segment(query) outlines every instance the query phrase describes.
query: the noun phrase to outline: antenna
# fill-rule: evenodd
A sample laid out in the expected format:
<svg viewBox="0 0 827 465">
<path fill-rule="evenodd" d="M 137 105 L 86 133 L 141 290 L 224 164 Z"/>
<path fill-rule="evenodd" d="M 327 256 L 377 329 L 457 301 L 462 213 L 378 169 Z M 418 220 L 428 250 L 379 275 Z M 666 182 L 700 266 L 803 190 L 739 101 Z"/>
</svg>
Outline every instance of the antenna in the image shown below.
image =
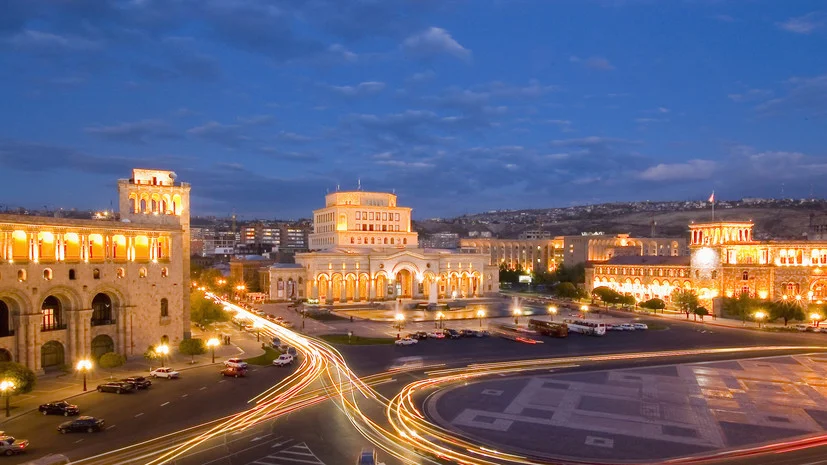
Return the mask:
<svg viewBox="0 0 827 465">
<path fill-rule="evenodd" d="M 361 179 L 359 178 L 357 178 L 357 190 L 361 191 Z"/>
<path fill-rule="evenodd" d="M 337 193 L 340 189 L 340 185 L 338 184 L 337 184 L 336 189 Z"/>
</svg>

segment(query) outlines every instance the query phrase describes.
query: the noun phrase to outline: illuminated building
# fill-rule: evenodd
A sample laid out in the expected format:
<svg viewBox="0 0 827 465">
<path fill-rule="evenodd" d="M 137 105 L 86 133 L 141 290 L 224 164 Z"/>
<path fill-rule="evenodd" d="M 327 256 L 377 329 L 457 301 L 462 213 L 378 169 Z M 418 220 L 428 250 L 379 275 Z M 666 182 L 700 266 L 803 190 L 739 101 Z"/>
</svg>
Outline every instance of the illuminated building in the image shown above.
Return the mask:
<svg viewBox="0 0 827 465">
<path fill-rule="evenodd" d="M 325 207 L 314 211 L 313 233 L 309 237 L 311 252 L 296 254 L 296 266 L 270 266 L 270 295 L 273 300 L 297 298 L 302 295 L 325 302 L 356 302 L 402 298 L 409 299 L 427 299 L 434 302 L 440 299 L 476 297 L 484 294 L 498 292 L 498 269 L 489 264 L 488 256 L 478 253 L 459 253 L 455 251 L 419 247 L 417 233 L 411 230 L 410 220 L 411 208 L 397 206 L 397 195 L 387 193 L 350 191 L 327 194 Z M 301 292 L 288 291 L 300 286 Z"/>
<path fill-rule="evenodd" d="M 68 365 L 79 359 L 114 351 L 129 356 L 143 354 L 147 347 L 164 339 L 176 343 L 189 335 L 189 184 L 176 182 L 174 173 L 169 171 L 135 169 L 131 179 L 118 180 L 120 221 L 99 219 L 83 220 L 0 214 L 0 357 L 21 363 L 36 371 Z"/>
<path fill-rule="evenodd" d="M 668 263 L 647 257 L 619 257 L 603 263 L 592 263 L 586 271 L 586 281 L 589 288 L 606 286 L 642 300 L 657 297 L 668 301 L 675 288 L 694 289 L 703 300 L 708 301 L 717 297 L 736 297 L 745 293 L 755 298 L 778 300 L 784 298 L 798 300 L 803 303 L 827 300 L 827 241 L 756 241 L 753 237 L 753 224 L 749 222 L 725 221 L 689 225 L 690 239 L 690 256 Z"/>
</svg>

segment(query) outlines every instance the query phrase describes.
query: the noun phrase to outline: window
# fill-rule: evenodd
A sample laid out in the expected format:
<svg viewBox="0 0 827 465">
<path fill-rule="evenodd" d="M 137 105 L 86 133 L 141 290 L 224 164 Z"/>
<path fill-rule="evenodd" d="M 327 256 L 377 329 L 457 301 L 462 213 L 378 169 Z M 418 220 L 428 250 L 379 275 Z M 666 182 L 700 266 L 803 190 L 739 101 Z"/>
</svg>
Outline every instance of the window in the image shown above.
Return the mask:
<svg viewBox="0 0 827 465">
<path fill-rule="evenodd" d="M 718 274 L 716 270 L 715 270 L 713 271 L 712 272 L 712 279 L 717 279 L 717 276 Z"/>
<path fill-rule="evenodd" d="M 350 238 L 350 243 L 353 244 L 355 243 L 355 241 L 353 237 Z"/>
<path fill-rule="evenodd" d="M 162 298 L 160 302 L 161 317 L 169 317 L 168 301 L 166 298 Z"/>
<path fill-rule="evenodd" d="M 369 213 L 369 218 L 367 219 L 371 220 L 374 220 L 374 213 L 372 212 Z"/>
<path fill-rule="evenodd" d="M 26 281 L 27 277 L 26 272 L 25 270 L 19 270 L 18 273 L 18 281 L 21 282 L 22 282 Z"/>
<path fill-rule="evenodd" d="M 93 271 L 93 279 L 97 279 L 96 280 L 100 279 L 101 275 L 101 273 L 99 269 L 95 268 Z"/>
<path fill-rule="evenodd" d="M 744 280 L 745 281 L 749 279 L 749 272 L 747 271 L 743 271 L 742 276 L 742 280 Z"/>
<path fill-rule="evenodd" d="M 117 278 L 124 278 L 125 276 L 125 269 L 123 268 L 118 268 L 116 274 Z"/>
<path fill-rule="evenodd" d="M 43 270 L 43 278 L 46 280 L 51 280 L 53 276 L 53 273 L 51 269 L 47 268 Z"/>
<path fill-rule="evenodd" d="M 387 218 L 387 213 L 384 213 L 383 211 L 382 216 L 382 220 L 385 221 L 389 218 Z"/>
<path fill-rule="evenodd" d="M 139 277 L 142 278 L 146 278 L 147 276 L 147 269 L 143 267 L 139 269 Z"/>
<path fill-rule="evenodd" d="M 375 243 L 375 239 L 373 238 L 371 238 L 371 244 L 374 244 Z"/>
<path fill-rule="evenodd" d="M 356 220 L 361 220 L 361 213 L 362 212 L 358 211 L 356 213 Z"/>
<path fill-rule="evenodd" d="M 397 213 L 395 215 L 395 221 L 399 221 L 400 219 L 400 215 L 401 214 Z"/>
<path fill-rule="evenodd" d="M 388 238 L 384 238 L 384 244 L 388 244 Z"/>
<path fill-rule="evenodd" d="M 163 267 L 161 270 L 161 276 L 164 277 L 168 277 L 169 275 L 169 271 L 167 267 Z"/>
<path fill-rule="evenodd" d="M 382 231 L 387 231 L 387 225 L 384 225 L 383 223 L 382 227 Z"/>
<path fill-rule="evenodd" d="M 407 244 L 407 239 L 405 238 L 403 238 L 403 244 Z"/>
<path fill-rule="evenodd" d="M 399 230 L 399 225 L 394 225 L 394 230 L 398 232 L 400 229 Z"/>
<path fill-rule="evenodd" d="M 374 226 L 375 225 L 371 224 L 369 226 L 369 231 L 373 231 L 374 230 Z"/>
<path fill-rule="evenodd" d="M 74 269 L 70 269 L 69 272 L 69 280 L 75 280 L 76 278 L 76 272 Z"/>
<path fill-rule="evenodd" d="M 390 240 L 390 244 L 393 245 L 394 245 L 394 238 L 391 238 Z"/>
</svg>

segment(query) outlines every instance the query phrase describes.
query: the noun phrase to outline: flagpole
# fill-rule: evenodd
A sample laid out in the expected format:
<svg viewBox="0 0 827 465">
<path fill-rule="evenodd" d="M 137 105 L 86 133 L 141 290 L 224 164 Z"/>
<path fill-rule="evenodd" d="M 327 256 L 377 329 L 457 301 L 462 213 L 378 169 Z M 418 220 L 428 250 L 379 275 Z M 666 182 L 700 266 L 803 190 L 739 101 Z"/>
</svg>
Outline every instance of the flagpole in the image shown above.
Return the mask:
<svg viewBox="0 0 827 465">
<path fill-rule="evenodd" d="M 713 223 L 715 219 L 715 210 L 714 208 L 715 206 L 714 191 L 713 189 L 712 196 L 712 219 Z"/>
</svg>

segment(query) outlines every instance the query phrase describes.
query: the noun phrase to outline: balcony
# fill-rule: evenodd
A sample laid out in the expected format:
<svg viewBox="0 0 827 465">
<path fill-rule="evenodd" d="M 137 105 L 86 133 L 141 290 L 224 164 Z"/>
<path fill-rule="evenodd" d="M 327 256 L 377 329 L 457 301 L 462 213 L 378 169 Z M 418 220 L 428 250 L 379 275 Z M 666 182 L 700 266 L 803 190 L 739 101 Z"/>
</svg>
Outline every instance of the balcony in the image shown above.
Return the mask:
<svg viewBox="0 0 827 465">
<path fill-rule="evenodd" d="M 116 320 L 112 319 L 95 319 L 91 320 L 91 326 L 97 326 L 112 325 L 116 324 Z"/>
<path fill-rule="evenodd" d="M 44 332 L 54 331 L 63 330 L 67 328 L 67 324 L 59 324 L 61 325 L 43 326 L 41 327 L 41 331 Z"/>
</svg>

